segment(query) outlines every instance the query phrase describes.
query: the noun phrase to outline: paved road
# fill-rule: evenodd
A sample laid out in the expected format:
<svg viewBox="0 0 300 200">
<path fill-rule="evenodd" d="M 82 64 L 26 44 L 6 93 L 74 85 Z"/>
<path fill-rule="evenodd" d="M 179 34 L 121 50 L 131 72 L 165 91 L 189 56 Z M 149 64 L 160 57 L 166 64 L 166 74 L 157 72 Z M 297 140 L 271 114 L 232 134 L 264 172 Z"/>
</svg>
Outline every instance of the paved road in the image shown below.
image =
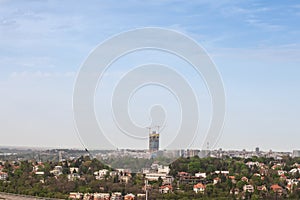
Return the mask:
<svg viewBox="0 0 300 200">
<path fill-rule="evenodd" d="M 19 196 L 11 195 L 4 194 L 0 194 L 0 200 L 4 199 L 5 200 L 33 200 L 37 198 L 31 198 Z"/>
<path fill-rule="evenodd" d="M 4 193 L 0 193 L 0 200 L 52 200 L 49 198 L 45 198 L 33 197 L 21 195 L 8 194 Z"/>
</svg>

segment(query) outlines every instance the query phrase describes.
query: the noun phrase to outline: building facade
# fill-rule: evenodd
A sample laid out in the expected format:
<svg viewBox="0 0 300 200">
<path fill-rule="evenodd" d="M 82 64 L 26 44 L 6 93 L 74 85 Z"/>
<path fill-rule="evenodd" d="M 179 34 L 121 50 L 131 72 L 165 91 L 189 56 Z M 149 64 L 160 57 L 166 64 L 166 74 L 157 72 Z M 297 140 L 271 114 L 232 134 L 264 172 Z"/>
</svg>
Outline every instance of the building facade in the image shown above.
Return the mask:
<svg viewBox="0 0 300 200">
<path fill-rule="evenodd" d="M 159 149 L 159 133 L 155 131 L 151 131 L 153 132 L 149 134 L 149 149 L 150 153 L 157 152 Z"/>
<path fill-rule="evenodd" d="M 293 150 L 292 158 L 293 156 L 293 158 L 300 157 L 300 150 Z"/>
</svg>

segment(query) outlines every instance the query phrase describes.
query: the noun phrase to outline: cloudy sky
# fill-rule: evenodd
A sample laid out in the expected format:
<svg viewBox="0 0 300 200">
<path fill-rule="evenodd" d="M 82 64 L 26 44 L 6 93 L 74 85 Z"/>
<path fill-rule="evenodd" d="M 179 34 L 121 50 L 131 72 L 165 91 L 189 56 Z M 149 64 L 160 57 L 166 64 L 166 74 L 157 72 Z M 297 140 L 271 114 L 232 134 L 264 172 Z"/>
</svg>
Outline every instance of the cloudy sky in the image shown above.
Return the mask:
<svg viewBox="0 0 300 200">
<path fill-rule="evenodd" d="M 226 149 L 245 149 L 252 150 L 257 146 L 264 150 L 281 150 L 288 151 L 299 149 L 300 131 L 299 121 L 300 105 L 300 4 L 296 1 L 229 1 L 225 0 L 217 1 L 99 1 L 82 2 L 77 4 L 72 1 L 20 1 L 0 0 L 0 120 L 1 146 L 73 147 L 82 149 L 82 145 L 77 135 L 73 119 L 72 98 L 74 84 L 81 65 L 95 47 L 111 36 L 131 29 L 147 27 L 159 27 L 176 30 L 185 34 L 197 41 L 207 52 L 216 65 L 222 77 L 226 93 L 226 118 L 222 135 L 216 147 Z M 169 60 L 167 55 L 158 55 L 152 52 L 133 56 L 110 68 L 103 83 L 110 83 L 112 88 L 120 76 L 134 63 L 134 58 L 140 61 L 145 58 L 149 62 L 148 54 L 162 62 Z M 141 126 L 146 126 L 148 122 L 143 122 L 147 115 L 143 112 L 139 112 L 144 103 L 129 105 L 133 110 L 134 118 Z M 191 72 L 182 70 L 201 100 L 202 86 L 197 85 Z M 152 87 L 143 94 L 154 93 L 169 103 L 169 96 L 159 88 Z M 101 121 L 101 97 L 109 96 L 109 88 L 105 91 L 97 91 L 99 99 L 97 112 Z M 208 104 L 204 93 L 202 105 L 204 114 L 209 113 Z M 136 102 L 146 102 L 141 94 L 134 97 Z M 113 131 L 109 120 L 104 121 L 107 130 Z M 177 124 L 178 119 L 169 118 L 174 121 L 167 124 Z M 129 66 L 120 71 L 120 66 L 127 65 Z M 203 119 L 203 123 L 210 120 Z"/>
</svg>

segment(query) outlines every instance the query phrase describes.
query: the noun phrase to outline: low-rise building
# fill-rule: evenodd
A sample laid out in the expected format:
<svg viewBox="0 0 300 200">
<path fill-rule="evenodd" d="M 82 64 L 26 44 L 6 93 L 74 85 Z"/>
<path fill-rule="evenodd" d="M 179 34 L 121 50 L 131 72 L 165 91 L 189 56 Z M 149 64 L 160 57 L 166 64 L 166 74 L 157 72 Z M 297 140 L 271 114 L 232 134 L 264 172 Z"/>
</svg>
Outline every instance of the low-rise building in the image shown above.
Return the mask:
<svg viewBox="0 0 300 200">
<path fill-rule="evenodd" d="M 36 171 L 35 174 L 38 175 L 44 175 L 44 172 L 42 171 Z"/>
<path fill-rule="evenodd" d="M 70 181 L 74 181 L 80 179 L 80 175 L 76 173 L 71 173 L 73 174 L 68 174 L 68 180 Z"/>
<path fill-rule="evenodd" d="M 241 178 L 241 181 L 246 182 L 247 182 L 248 184 L 249 180 L 248 178 L 244 176 L 244 177 Z"/>
<path fill-rule="evenodd" d="M 164 179 L 162 180 L 166 179 L 167 175 L 168 174 L 162 173 L 147 173 L 145 177 L 147 180 L 152 181 L 156 181 L 160 178 Z"/>
<path fill-rule="evenodd" d="M 128 183 L 131 178 L 131 174 L 129 174 L 125 175 L 119 176 L 119 180 L 122 182 Z"/>
<path fill-rule="evenodd" d="M 56 176 L 58 176 L 64 173 L 62 173 L 63 170 L 62 166 L 55 166 L 53 170 L 49 172 L 51 173 L 55 175 Z"/>
<path fill-rule="evenodd" d="M 221 182 L 221 179 L 218 177 L 217 177 L 213 179 L 213 185 L 217 185 L 216 184 Z"/>
<path fill-rule="evenodd" d="M 194 184 L 193 191 L 196 193 L 200 193 L 198 192 L 203 193 L 205 190 L 206 186 L 204 184 L 200 183 L 199 183 L 195 185 Z"/>
<path fill-rule="evenodd" d="M 293 150 L 292 156 L 293 158 L 300 157 L 300 150 Z"/>
<path fill-rule="evenodd" d="M 229 171 L 222 171 L 219 170 L 215 171 L 215 174 L 221 174 L 226 176 L 229 175 Z"/>
<path fill-rule="evenodd" d="M 159 192 L 164 194 L 169 193 L 170 193 L 174 190 L 173 189 L 172 185 L 164 185 L 159 188 Z"/>
<path fill-rule="evenodd" d="M 291 173 L 293 175 L 298 172 L 300 173 L 300 168 L 294 168 L 290 170 L 289 173 Z"/>
<path fill-rule="evenodd" d="M 110 200 L 110 194 L 108 193 L 94 193 L 94 199 L 92 200 Z"/>
<path fill-rule="evenodd" d="M 79 173 L 79 168 L 75 167 L 70 167 L 69 169 L 71 174 L 75 173 Z"/>
<path fill-rule="evenodd" d="M 234 185 L 235 184 L 236 184 L 237 181 L 236 180 L 235 176 L 230 176 L 228 177 Z"/>
<path fill-rule="evenodd" d="M 122 196 L 121 192 L 116 192 L 112 193 L 110 200 L 122 200 Z"/>
<path fill-rule="evenodd" d="M 239 189 L 238 188 L 234 188 L 230 190 L 230 194 L 237 195 L 239 194 Z"/>
<path fill-rule="evenodd" d="M 102 180 L 100 179 L 106 178 L 104 177 L 108 174 L 109 170 L 105 169 L 101 169 L 101 170 L 94 172 L 95 178 L 98 180 Z"/>
<path fill-rule="evenodd" d="M 244 185 L 243 188 L 244 192 L 246 192 L 253 193 L 254 191 L 254 186 L 249 184 L 248 185 Z"/>
<path fill-rule="evenodd" d="M 72 192 L 69 194 L 69 199 L 82 199 L 83 198 L 83 194 L 82 193 L 78 193 Z"/>
<path fill-rule="evenodd" d="M 134 200 L 135 199 L 135 195 L 131 193 L 129 194 L 128 194 L 124 196 L 124 200 Z"/>
<path fill-rule="evenodd" d="M 195 173 L 195 177 L 206 178 L 206 173 L 205 173 L 197 172 L 199 173 Z"/>
<path fill-rule="evenodd" d="M 7 180 L 8 176 L 8 173 L 4 172 L 0 172 L 0 180 Z"/>
<path fill-rule="evenodd" d="M 167 166 L 159 165 L 157 169 L 157 172 L 160 173 L 164 173 L 169 174 L 170 170 L 169 166 Z"/>
<path fill-rule="evenodd" d="M 264 185 L 260 185 L 262 186 L 257 186 L 257 190 L 260 191 L 267 191 L 267 187 Z"/>
<path fill-rule="evenodd" d="M 281 195 L 283 191 L 283 188 L 277 184 L 275 184 L 271 186 L 271 190 L 273 190 L 273 192 Z"/>
</svg>

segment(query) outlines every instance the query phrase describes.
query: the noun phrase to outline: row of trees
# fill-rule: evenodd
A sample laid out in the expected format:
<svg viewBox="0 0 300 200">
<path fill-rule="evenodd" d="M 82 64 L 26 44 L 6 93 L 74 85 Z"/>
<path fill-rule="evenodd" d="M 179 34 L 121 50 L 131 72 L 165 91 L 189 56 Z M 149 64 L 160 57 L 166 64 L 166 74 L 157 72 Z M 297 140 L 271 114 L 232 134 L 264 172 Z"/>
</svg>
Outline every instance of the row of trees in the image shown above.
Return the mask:
<svg viewBox="0 0 300 200">
<path fill-rule="evenodd" d="M 159 194 L 159 188 L 162 184 L 162 179 L 148 183 L 152 186 L 149 190 L 149 199 L 237 199 L 234 195 L 229 193 L 230 190 L 237 188 L 242 191 L 244 185 L 249 183 L 256 186 L 265 185 L 268 189 L 273 184 L 278 184 L 285 187 L 286 183 L 278 175 L 276 171 L 271 168 L 275 161 L 271 158 L 257 158 L 255 157 L 250 159 L 232 158 L 216 159 L 218 158 L 204 158 L 195 157 L 191 158 L 180 158 L 170 165 L 170 174 L 176 178 L 173 184 L 174 192 L 169 194 Z M 112 170 L 111 168 L 103 164 L 99 160 L 86 157 L 81 157 L 75 161 L 59 163 L 55 162 L 46 162 L 41 165 L 39 171 L 43 171 L 45 175 L 36 175 L 33 171 L 33 163 L 27 161 L 17 162 L 14 164 L 7 162 L 3 163 L 3 171 L 8 173 L 9 177 L 7 181 L 0 181 L 0 191 L 4 192 L 66 199 L 70 192 L 94 193 L 95 192 L 122 192 L 123 194 L 132 193 L 136 194 L 145 192 L 143 190 L 145 177 L 141 174 L 132 173 L 131 178 L 127 183 L 120 181 L 118 176 L 111 177 L 107 176 L 102 180 L 96 180 L 93 174 L 96 170 L 105 169 Z M 193 184 L 179 184 L 178 172 L 184 171 L 193 174 L 197 172 L 207 172 L 205 192 L 196 194 L 193 190 Z M 249 161 L 256 161 L 264 163 L 268 166 L 268 175 L 263 179 L 254 175 L 261 170 L 257 167 L 248 168 L 245 164 Z M 267 192 L 255 190 L 253 194 L 247 193 L 243 195 L 247 198 L 252 199 L 272 198 L 276 195 L 271 192 Z M 68 180 L 67 176 L 70 172 L 70 167 L 78 167 L 81 179 L 72 181 Z M 293 164 L 297 162 L 300 163 L 300 159 L 294 159 L 287 157 L 280 162 L 285 163 L 282 167 L 286 170 L 291 169 Z M 217 170 L 228 170 L 230 174 L 235 176 L 237 182 L 232 182 L 227 176 L 211 173 Z M 293 199 L 300 199 L 300 183 L 293 191 L 293 192 L 283 197 Z M 63 174 L 56 177 L 49 172 L 57 165 L 63 166 Z M 212 180 L 218 176 L 221 180 L 218 184 L 213 185 Z M 298 173 L 293 175 L 287 174 L 288 178 L 300 178 Z M 240 179 L 244 176 L 250 179 L 248 183 Z"/>
</svg>

